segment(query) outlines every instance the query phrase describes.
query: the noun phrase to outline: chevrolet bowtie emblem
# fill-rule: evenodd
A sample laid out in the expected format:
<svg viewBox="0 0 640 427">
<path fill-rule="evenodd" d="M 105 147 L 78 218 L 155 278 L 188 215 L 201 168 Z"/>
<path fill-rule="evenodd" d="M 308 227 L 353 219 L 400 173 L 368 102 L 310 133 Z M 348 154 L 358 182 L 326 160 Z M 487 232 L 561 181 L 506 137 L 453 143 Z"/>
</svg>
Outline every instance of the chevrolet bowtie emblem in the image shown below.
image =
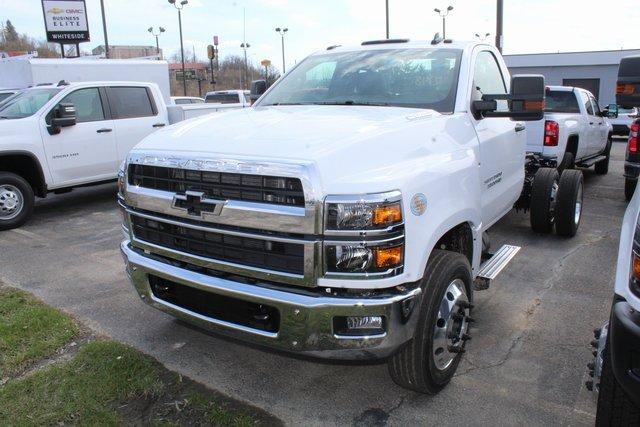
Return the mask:
<svg viewBox="0 0 640 427">
<path fill-rule="evenodd" d="M 224 206 L 227 202 L 223 200 L 219 200 L 208 198 L 206 197 L 205 193 L 196 191 L 186 191 L 185 194 L 176 194 L 173 198 L 172 207 L 185 212 L 189 215 L 199 217 L 204 219 L 206 215 L 210 215 L 219 216 L 221 213 Z"/>
</svg>

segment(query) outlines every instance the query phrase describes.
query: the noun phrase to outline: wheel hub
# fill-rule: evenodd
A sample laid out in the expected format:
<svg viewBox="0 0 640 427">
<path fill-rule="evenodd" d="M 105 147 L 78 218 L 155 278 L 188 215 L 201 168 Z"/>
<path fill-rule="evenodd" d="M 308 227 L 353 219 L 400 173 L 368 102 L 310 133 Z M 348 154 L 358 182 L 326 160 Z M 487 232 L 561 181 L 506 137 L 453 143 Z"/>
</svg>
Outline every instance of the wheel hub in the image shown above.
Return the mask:
<svg viewBox="0 0 640 427">
<path fill-rule="evenodd" d="M 7 220 L 15 218 L 20 212 L 23 206 L 23 200 L 21 192 L 15 187 L 11 185 L 6 184 L 1 186 L 0 187 L 0 220 Z"/>
<path fill-rule="evenodd" d="M 470 338 L 467 334 L 468 326 L 472 320 L 469 316 L 469 311 L 471 307 L 466 292 L 464 282 L 460 279 L 455 279 L 449 285 L 440 304 L 437 318 L 434 327 L 432 347 L 433 357 L 436 367 L 440 370 L 444 370 L 448 368 L 458 354 L 464 352 L 465 342 Z"/>
<path fill-rule="evenodd" d="M 578 194 L 576 200 L 574 216 L 574 222 L 577 226 L 579 224 L 581 216 L 582 205 L 583 201 L 583 188 L 581 184 L 578 191 Z"/>
</svg>

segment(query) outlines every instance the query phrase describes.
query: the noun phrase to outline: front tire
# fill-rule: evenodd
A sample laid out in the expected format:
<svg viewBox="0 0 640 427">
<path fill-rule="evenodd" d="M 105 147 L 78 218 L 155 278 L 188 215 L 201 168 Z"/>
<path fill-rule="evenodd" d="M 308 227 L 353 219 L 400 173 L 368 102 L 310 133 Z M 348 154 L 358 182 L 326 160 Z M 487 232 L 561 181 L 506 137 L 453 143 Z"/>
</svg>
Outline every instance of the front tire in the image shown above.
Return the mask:
<svg viewBox="0 0 640 427">
<path fill-rule="evenodd" d="M 430 258 L 421 284 L 423 291 L 420 301 L 417 323 L 414 338 L 388 360 L 388 370 L 394 382 L 402 387 L 421 393 L 436 394 L 449 383 L 455 373 L 465 349 L 465 343 L 469 338 L 467 332 L 470 321 L 469 313 L 471 308 L 472 290 L 471 267 L 466 257 L 458 253 L 442 250 L 434 250 Z"/>
<path fill-rule="evenodd" d="M 598 396 L 596 419 L 595 426 L 623 426 L 640 425 L 640 409 L 632 402 L 618 382 L 613 373 L 611 366 L 611 356 L 608 342 L 605 348 L 601 375 Z"/>
<path fill-rule="evenodd" d="M 583 198 L 583 175 L 581 171 L 575 170 L 567 170 L 560 178 L 556 206 L 556 233 L 561 236 L 568 237 L 572 237 L 576 234 L 580 224 L 582 216 Z"/>
<path fill-rule="evenodd" d="M 530 219 L 531 227 L 534 232 L 545 234 L 551 232 L 554 223 L 555 215 L 555 203 L 558 187 L 559 175 L 557 170 L 552 168 L 540 168 L 535 174 L 531 192 L 530 211 Z"/>
<path fill-rule="evenodd" d="M 637 179 L 625 179 L 625 189 L 624 187 L 625 197 L 626 201 L 630 201 L 632 198 L 636 188 L 637 183 Z"/>
<path fill-rule="evenodd" d="M 13 173 L 0 172 L 0 230 L 7 230 L 19 227 L 25 223 L 32 214 L 35 201 L 33 189 L 25 179 Z"/>
</svg>

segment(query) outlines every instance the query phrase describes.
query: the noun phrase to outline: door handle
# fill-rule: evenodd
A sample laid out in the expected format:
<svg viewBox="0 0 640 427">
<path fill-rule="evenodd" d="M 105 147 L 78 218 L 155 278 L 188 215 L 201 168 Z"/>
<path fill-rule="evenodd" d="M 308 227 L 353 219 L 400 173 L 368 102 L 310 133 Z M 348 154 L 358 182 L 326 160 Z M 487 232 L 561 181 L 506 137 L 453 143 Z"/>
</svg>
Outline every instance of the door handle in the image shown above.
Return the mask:
<svg viewBox="0 0 640 427">
<path fill-rule="evenodd" d="M 589 122 L 590 125 L 593 125 L 595 123 L 593 122 Z"/>
<path fill-rule="evenodd" d="M 526 128 L 526 126 L 524 124 L 520 123 L 516 123 L 515 128 L 514 127 L 515 132 L 520 132 L 525 130 Z"/>
<path fill-rule="evenodd" d="M 152 127 L 157 128 L 164 127 L 165 125 L 165 123 L 157 123 L 152 125 L 154 126 Z"/>
<path fill-rule="evenodd" d="M 95 132 L 100 133 L 107 133 L 112 132 L 113 129 L 107 128 L 101 128 L 103 129 L 99 129 Z"/>
</svg>

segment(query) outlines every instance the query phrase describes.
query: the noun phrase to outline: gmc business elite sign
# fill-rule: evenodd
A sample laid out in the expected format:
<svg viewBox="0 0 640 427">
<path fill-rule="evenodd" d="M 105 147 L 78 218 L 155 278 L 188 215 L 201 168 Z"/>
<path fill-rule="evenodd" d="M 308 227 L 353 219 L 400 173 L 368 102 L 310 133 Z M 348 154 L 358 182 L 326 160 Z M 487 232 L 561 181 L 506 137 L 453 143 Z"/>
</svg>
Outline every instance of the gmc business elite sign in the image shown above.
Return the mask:
<svg viewBox="0 0 640 427">
<path fill-rule="evenodd" d="M 42 0 L 43 9 L 48 42 L 63 44 L 76 44 L 90 41 L 86 9 L 85 0 Z"/>
</svg>

